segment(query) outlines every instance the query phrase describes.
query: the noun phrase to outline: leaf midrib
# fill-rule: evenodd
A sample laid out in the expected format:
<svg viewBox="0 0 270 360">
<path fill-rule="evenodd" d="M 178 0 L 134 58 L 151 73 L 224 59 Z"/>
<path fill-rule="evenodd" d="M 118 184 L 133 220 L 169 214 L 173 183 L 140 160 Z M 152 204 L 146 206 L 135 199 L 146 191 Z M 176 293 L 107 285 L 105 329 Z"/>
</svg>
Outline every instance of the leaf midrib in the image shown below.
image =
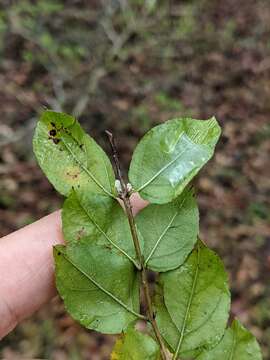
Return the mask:
<svg viewBox="0 0 270 360">
<path fill-rule="evenodd" d="M 106 194 L 113 198 L 115 198 L 115 196 L 106 189 L 96 178 L 89 169 L 82 164 L 82 163 L 76 156 L 62 136 L 61 139 L 63 143 L 67 150 L 70 154 L 74 160 L 74 161 L 78 163 L 79 165 L 87 174 Z M 72 135 L 71 137 L 73 138 Z"/>
<path fill-rule="evenodd" d="M 220 296 L 219 300 L 216 304 L 214 308 L 210 314 L 209 313 L 208 318 L 206 318 L 204 322 L 199 325 L 198 327 L 194 329 L 189 332 L 186 332 L 186 336 L 190 336 L 192 334 L 196 332 L 200 329 L 208 322 L 211 317 L 215 312 L 220 304 L 221 300 L 222 300 L 222 296 Z"/>
<path fill-rule="evenodd" d="M 233 360 L 234 352 L 235 352 L 236 340 L 235 333 L 233 330 L 233 342 L 230 355 L 229 354 L 229 359 L 227 360 Z"/>
<path fill-rule="evenodd" d="M 174 163 L 186 150 L 185 150 L 181 152 L 181 153 L 177 155 L 175 159 L 172 160 L 157 172 L 156 174 L 137 189 L 136 190 L 137 192 L 141 191 L 151 183 L 164 171 Z M 210 130 L 215 126 L 215 123 L 214 118 L 206 132 L 200 137 L 200 136 L 197 137 L 197 141 L 199 138 L 200 142 L 201 143 L 194 142 L 194 140 L 186 134 L 189 140 L 196 146 L 203 145 L 203 143 L 206 139 Z M 180 139 L 182 134 L 185 134 L 185 132 L 182 132 L 179 137 L 175 145 L 179 142 Z"/>
<path fill-rule="evenodd" d="M 196 271 L 193 280 L 192 287 L 187 307 L 184 318 L 183 324 L 181 329 L 180 336 L 177 347 L 176 351 L 173 357 L 173 360 L 176 360 L 178 355 L 183 341 L 184 335 L 185 330 L 188 316 L 192 302 L 194 296 L 195 290 L 197 283 L 199 266 L 200 258 L 200 247 L 198 244 L 197 251 L 197 258 Z"/>
<path fill-rule="evenodd" d="M 178 210 L 173 216 L 172 218 L 161 234 L 157 241 L 153 247 L 150 253 L 145 261 L 145 265 L 147 265 L 147 264 L 151 259 L 161 241 L 164 237 L 167 232 L 172 224 L 178 213 Z"/>
<path fill-rule="evenodd" d="M 187 150 L 184 150 L 175 157 L 177 158 L 175 158 L 168 163 L 162 168 L 151 178 L 141 186 L 137 189 L 134 191 L 139 192 L 141 191 L 150 184 L 163 172 L 178 160 L 178 158 Z"/>
<path fill-rule="evenodd" d="M 150 261 L 152 256 L 155 252 L 162 239 L 163 239 L 167 232 L 170 228 L 172 224 L 176 217 L 180 212 L 186 199 L 185 197 L 179 206 L 177 210 L 172 217 L 167 226 L 166 226 L 153 247 L 150 253 L 145 261 L 145 266 Z"/>
<path fill-rule="evenodd" d="M 81 208 L 85 213 L 90 220 L 96 227 L 101 234 L 118 250 L 130 260 L 136 267 L 138 269 L 140 268 L 136 261 L 130 256 L 122 249 L 116 244 L 115 244 L 113 240 L 111 240 L 108 236 L 96 222 L 91 216 L 87 210 L 81 203 L 77 197 L 78 202 Z"/>
<path fill-rule="evenodd" d="M 110 297 L 116 302 L 120 305 L 126 310 L 131 313 L 135 316 L 142 319 L 145 319 L 145 317 L 132 309 L 128 307 L 128 306 L 115 296 L 109 291 L 107 290 L 101 285 L 96 281 L 88 274 L 77 265 L 67 256 L 62 252 L 61 251 L 62 256 L 73 266 L 82 274 L 89 280 L 100 290 Z"/>
</svg>

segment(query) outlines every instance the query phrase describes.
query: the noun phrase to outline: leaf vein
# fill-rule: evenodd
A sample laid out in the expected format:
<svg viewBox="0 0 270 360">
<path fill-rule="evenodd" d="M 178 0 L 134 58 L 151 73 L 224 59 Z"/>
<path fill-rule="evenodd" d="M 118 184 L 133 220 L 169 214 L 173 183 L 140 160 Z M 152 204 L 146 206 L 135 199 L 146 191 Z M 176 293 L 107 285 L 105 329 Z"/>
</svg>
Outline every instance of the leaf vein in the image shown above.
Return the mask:
<svg viewBox="0 0 270 360">
<path fill-rule="evenodd" d="M 156 250 L 159 244 L 171 226 L 174 220 L 178 213 L 178 210 L 173 216 L 170 221 L 168 225 L 167 225 L 163 231 L 155 244 L 152 249 L 150 253 L 145 261 L 145 265 L 147 265 L 147 264 Z"/>
<path fill-rule="evenodd" d="M 134 191 L 139 192 L 141 191 L 151 183 L 163 172 L 178 160 L 180 156 L 184 154 L 186 150 L 186 149 L 184 150 L 175 157 L 177 158 L 175 158 L 168 163 L 162 168 L 151 178 L 140 187 Z"/>
<path fill-rule="evenodd" d="M 95 221 L 91 216 L 87 210 L 81 203 L 78 199 L 78 201 L 80 206 L 90 220 L 96 227 L 101 234 L 118 250 L 124 255 L 139 269 L 139 267 L 135 260 L 130 256 L 122 249 L 112 240 L 108 237 L 108 236 L 102 229 Z"/>
<path fill-rule="evenodd" d="M 172 217 L 168 224 L 164 229 L 157 241 L 155 245 L 153 247 L 150 253 L 145 261 L 145 267 L 149 261 L 156 250 L 159 244 L 167 232 L 171 227 L 172 224 L 176 217 L 179 213 L 182 208 L 184 203 L 185 203 L 186 199 L 186 197 L 185 196 L 180 205 L 178 205 L 178 209 L 177 210 Z"/>
<path fill-rule="evenodd" d="M 233 360 L 233 356 L 235 351 L 236 341 L 235 334 L 233 331 L 233 342 L 231 350 L 229 357 L 229 360 Z"/>
<path fill-rule="evenodd" d="M 173 360 L 176 360 L 178 355 L 183 341 L 184 335 L 185 330 L 188 317 L 188 316 L 192 302 L 195 291 L 196 286 L 198 277 L 200 257 L 200 248 L 198 245 L 197 252 L 197 258 L 196 271 L 193 280 L 192 287 L 187 307 L 184 318 L 183 324 L 181 330 L 180 336 L 176 351 L 173 357 Z"/>
<path fill-rule="evenodd" d="M 135 316 L 142 319 L 145 319 L 145 317 L 127 306 L 127 305 L 111 293 L 111 292 L 106 289 L 88 274 L 77 265 L 67 256 L 63 253 L 62 254 L 67 261 L 73 266 L 82 274 L 89 280 L 99 289 L 114 300 L 116 302 L 126 310 L 131 313 Z"/>
<path fill-rule="evenodd" d="M 62 139 L 61 139 L 64 145 L 74 160 L 86 173 L 105 193 L 111 197 L 115 198 L 115 196 L 106 189 L 87 168 L 82 163 L 76 156 L 70 147 L 64 139 L 62 136 Z"/>
</svg>

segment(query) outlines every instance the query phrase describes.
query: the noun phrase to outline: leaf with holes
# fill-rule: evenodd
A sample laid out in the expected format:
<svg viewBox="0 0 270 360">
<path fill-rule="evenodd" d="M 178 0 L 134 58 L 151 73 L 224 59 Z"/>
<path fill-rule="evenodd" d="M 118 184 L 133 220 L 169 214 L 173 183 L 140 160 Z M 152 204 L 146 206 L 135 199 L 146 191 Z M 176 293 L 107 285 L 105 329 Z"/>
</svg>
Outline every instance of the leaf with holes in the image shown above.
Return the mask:
<svg viewBox="0 0 270 360">
<path fill-rule="evenodd" d="M 129 360 L 160 360 L 160 355 L 159 348 L 157 344 L 149 335 L 143 334 L 139 332 L 130 326 L 127 331 L 127 332 L 122 335 L 117 341 L 114 347 L 113 351 L 111 355 L 111 360 Z"/>
<path fill-rule="evenodd" d="M 133 321 L 143 316 L 138 314 L 139 310 L 139 287 L 138 278 L 133 265 L 126 257 L 118 253 L 113 249 L 109 249 L 105 246 L 95 244 L 81 239 L 79 243 L 66 246 L 57 245 L 54 250 L 54 255 L 56 267 L 56 283 L 58 291 L 64 301 L 66 308 L 73 318 L 78 321 L 87 328 L 95 330 L 100 332 L 113 334 L 122 332 Z"/>
<path fill-rule="evenodd" d="M 220 135 L 220 128 L 215 118 L 206 121 L 184 118 L 171 120 L 150 130 L 139 143 L 134 152 L 130 166 L 129 175 L 129 179 L 135 191 L 138 191 L 143 198 L 153 203 L 166 203 L 171 201 L 177 197 L 208 160 L 212 157 L 216 143 Z"/>
<path fill-rule="evenodd" d="M 160 275 L 160 281 L 163 293 L 156 298 L 157 322 L 162 335 L 172 350 L 184 358 L 186 354 L 199 350 L 204 347 L 208 348 L 213 346 L 220 340 L 224 333 L 229 314 L 230 298 L 227 276 L 221 261 L 215 253 L 199 242 L 184 264 L 175 270 Z"/>
<path fill-rule="evenodd" d="M 209 351 L 204 351 L 196 360 L 214 360 L 218 359 L 227 360 L 262 360 L 262 355 L 257 341 L 255 337 L 248 331 L 243 327 L 239 321 L 234 320 L 231 327 L 225 331 L 224 336 L 220 342 L 216 347 Z"/>
<path fill-rule="evenodd" d="M 50 111 L 45 111 L 42 115 L 35 131 L 33 142 L 34 151 L 39 164 L 51 183 L 53 184 L 57 191 L 66 196 L 67 196 L 72 188 L 109 195 L 110 196 L 115 196 L 114 183 L 115 185 L 115 179 L 112 167 L 108 158 L 104 152 L 91 137 L 84 132 L 77 121 L 72 117 L 66 114 Z"/>
<path fill-rule="evenodd" d="M 192 191 L 186 190 L 174 201 L 170 203 L 161 205 L 152 204 L 140 212 L 136 218 L 136 222 L 140 233 L 144 241 L 143 254 L 145 259 L 145 263 L 148 268 L 152 270 L 162 272 L 174 269 L 182 264 L 195 245 L 199 229 L 199 218 L 198 209 Z"/>
</svg>

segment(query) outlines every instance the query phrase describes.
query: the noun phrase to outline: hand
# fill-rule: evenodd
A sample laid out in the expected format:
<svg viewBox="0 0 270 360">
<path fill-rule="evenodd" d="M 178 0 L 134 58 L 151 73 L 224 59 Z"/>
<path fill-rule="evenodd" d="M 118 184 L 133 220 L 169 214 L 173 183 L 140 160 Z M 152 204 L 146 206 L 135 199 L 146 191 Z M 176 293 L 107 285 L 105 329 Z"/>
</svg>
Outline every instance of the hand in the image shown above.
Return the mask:
<svg viewBox="0 0 270 360">
<path fill-rule="evenodd" d="M 13 329 L 21 320 L 31 315 L 51 299 L 56 293 L 54 281 L 54 270 L 52 248 L 55 245 L 64 243 L 61 227 L 61 214 L 59 210 L 34 223 L 0 239 L 0 320 L 0 339 Z M 134 214 L 147 205 L 147 202 L 142 200 L 138 194 L 133 194 L 131 198 Z"/>
</svg>

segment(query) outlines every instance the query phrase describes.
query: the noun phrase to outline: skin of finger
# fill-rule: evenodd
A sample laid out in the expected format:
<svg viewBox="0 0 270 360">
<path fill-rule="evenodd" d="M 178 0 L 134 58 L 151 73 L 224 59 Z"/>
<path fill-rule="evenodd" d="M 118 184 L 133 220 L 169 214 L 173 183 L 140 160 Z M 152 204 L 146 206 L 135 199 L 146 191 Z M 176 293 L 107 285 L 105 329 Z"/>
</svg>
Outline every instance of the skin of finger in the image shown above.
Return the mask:
<svg viewBox="0 0 270 360">
<path fill-rule="evenodd" d="M 132 211 L 134 215 L 135 216 L 138 212 L 144 208 L 149 204 L 146 200 L 142 199 L 138 193 L 133 193 L 130 198 L 132 207 Z M 123 201 L 119 199 L 118 200 L 123 208 L 124 208 Z"/>
<path fill-rule="evenodd" d="M 54 271 L 53 265 L 52 246 L 64 242 L 61 229 L 61 220 L 60 211 L 56 211 L 38 221 L 0 239 L 0 339 L 10 331 L 24 318 L 29 316 L 47 302 L 55 295 L 55 291 L 53 275 Z"/>
<path fill-rule="evenodd" d="M 61 211 L 57 211 L 15 232 L 0 239 L 0 339 L 13 329 L 20 321 L 31 315 L 49 301 L 56 293 L 54 282 L 54 269 L 52 249 L 54 245 L 64 243 L 61 226 Z M 131 201 L 134 215 L 147 205 L 148 203 L 140 198 L 137 193 L 131 195 Z"/>
</svg>

